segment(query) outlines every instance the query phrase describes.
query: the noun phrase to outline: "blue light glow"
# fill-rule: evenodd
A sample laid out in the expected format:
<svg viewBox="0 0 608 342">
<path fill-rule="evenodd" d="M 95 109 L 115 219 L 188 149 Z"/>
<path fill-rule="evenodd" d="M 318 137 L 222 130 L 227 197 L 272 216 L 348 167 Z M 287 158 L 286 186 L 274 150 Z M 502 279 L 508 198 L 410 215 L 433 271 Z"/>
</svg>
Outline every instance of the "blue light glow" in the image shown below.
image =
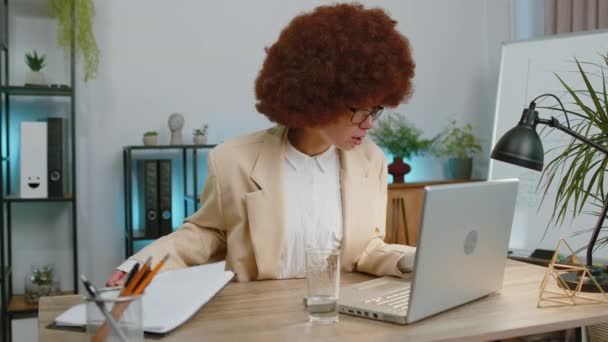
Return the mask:
<svg viewBox="0 0 608 342">
<path fill-rule="evenodd" d="M 405 177 L 405 182 L 410 183 L 432 181 L 436 181 L 447 180 L 444 166 L 445 162 L 441 159 L 428 156 L 421 154 L 423 155 L 416 155 L 408 159 L 404 159 L 404 163 L 411 165 L 411 171 Z M 393 162 L 394 157 L 390 152 L 384 151 L 389 165 Z M 388 185 L 393 183 L 393 176 L 389 174 L 387 180 Z"/>
<path fill-rule="evenodd" d="M 182 150 L 177 150 L 137 151 L 134 152 L 132 163 L 132 172 L 131 176 L 132 182 L 132 224 L 135 236 L 143 234 L 145 224 L 144 217 L 143 186 L 141 182 L 138 161 L 144 160 L 168 159 L 172 160 L 172 223 L 174 231 L 182 225 L 186 217 L 192 215 L 198 207 L 199 197 L 207 177 L 207 157 L 210 149 L 199 150 L 197 154 L 197 180 L 196 193 L 194 193 L 193 182 L 192 152 L 189 149 L 186 155 L 186 189 L 184 189 Z M 134 250 L 137 250 L 135 243 L 140 249 L 154 240 L 139 240 L 134 242 Z M 184 200 L 185 195 L 194 200 Z"/>
</svg>

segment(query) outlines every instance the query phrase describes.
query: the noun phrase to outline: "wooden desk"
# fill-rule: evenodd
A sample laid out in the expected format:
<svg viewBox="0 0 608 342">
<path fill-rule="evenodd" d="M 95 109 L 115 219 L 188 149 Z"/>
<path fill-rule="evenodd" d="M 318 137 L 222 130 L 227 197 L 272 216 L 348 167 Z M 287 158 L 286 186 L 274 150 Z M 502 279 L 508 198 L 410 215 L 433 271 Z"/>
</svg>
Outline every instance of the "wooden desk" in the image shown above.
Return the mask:
<svg viewBox="0 0 608 342">
<path fill-rule="evenodd" d="M 340 314 L 340 323 L 324 326 L 311 325 L 307 320 L 307 312 L 301 302 L 306 290 L 305 280 L 266 281 L 247 283 L 231 283 L 189 321 L 161 340 L 166 341 L 300 341 L 319 340 L 342 341 L 437 341 L 444 340 L 467 341 L 489 341 L 564 329 L 608 321 L 608 304 L 598 304 L 582 306 L 537 309 L 536 304 L 540 282 L 544 274 L 545 268 L 519 262 L 508 260 L 503 291 L 498 293 L 407 326 L 402 326 Z M 39 321 L 39 341 L 81 341 L 85 334 L 45 328 L 54 318 L 70 306 L 82 300 L 77 296 L 43 297 L 40 302 Z M 342 284 L 357 282 L 371 278 L 361 274 L 343 274 Z"/>
<path fill-rule="evenodd" d="M 389 184 L 387 195 L 387 214 L 385 242 L 390 243 L 404 244 L 416 246 L 417 242 L 423 203 L 424 203 L 424 187 L 431 185 L 450 184 L 468 182 L 476 182 L 481 180 L 450 180 L 448 181 L 438 181 L 411 183 Z M 393 223 L 393 198 L 403 198 L 405 206 L 405 213 L 408 230 L 408 242 L 405 238 L 405 229 L 403 221 L 400 216 L 395 227 Z"/>
</svg>

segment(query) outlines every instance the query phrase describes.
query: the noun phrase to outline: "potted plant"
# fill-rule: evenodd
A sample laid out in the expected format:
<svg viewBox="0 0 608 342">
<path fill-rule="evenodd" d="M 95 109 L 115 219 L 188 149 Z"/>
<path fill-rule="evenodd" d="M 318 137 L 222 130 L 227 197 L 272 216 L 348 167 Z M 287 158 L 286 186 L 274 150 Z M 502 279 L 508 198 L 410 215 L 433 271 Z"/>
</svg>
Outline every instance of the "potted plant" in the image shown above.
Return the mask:
<svg viewBox="0 0 608 342">
<path fill-rule="evenodd" d="M 93 18 L 95 14 L 95 9 L 93 0 L 48 0 L 48 13 L 49 17 L 58 19 L 58 45 L 63 48 L 69 54 L 71 49 L 73 8 L 75 13 L 75 26 L 74 30 L 75 48 L 75 54 L 82 59 L 84 71 L 84 80 L 87 81 L 96 77 L 99 61 L 99 51 L 93 31 Z"/>
<path fill-rule="evenodd" d="M 448 171 L 451 178 L 456 179 L 470 179 L 472 170 L 473 159 L 472 156 L 476 153 L 481 151 L 481 147 L 472 132 L 472 127 L 469 123 L 460 127 L 454 119 L 448 128 L 438 135 L 431 148 L 433 154 L 439 157 L 448 157 Z"/>
<path fill-rule="evenodd" d="M 31 266 L 31 272 L 26 276 L 25 287 L 25 302 L 32 304 L 37 303 L 40 297 L 56 295 L 60 292 L 59 283 L 54 278 L 54 270 L 52 265 L 39 266 Z"/>
<path fill-rule="evenodd" d="M 156 131 L 147 131 L 146 133 L 145 131 L 143 138 L 143 142 L 145 146 L 156 146 L 158 143 L 158 132 Z"/>
<path fill-rule="evenodd" d="M 46 60 L 46 55 L 40 55 L 40 57 L 34 49 L 33 53 L 25 53 L 25 61 L 30 70 L 26 75 L 25 86 L 46 86 L 47 84 L 46 79 L 44 73 L 40 70 L 45 66 Z"/>
<path fill-rule="evenodd" d="M 203 145 L 207 144 L 207 140 L 208 124 L 204 124 L 199 128 L 194 130 L 193 133 L 193 141 L 195 145 Z"/>
<path fill-rule="evenodd" d="M 587 144 L 577 139 L 571 139 L 568 145 L 559 148 L 560 153 L 545 166 L 539 185 L 544 194 L 557 188 L 553 205 L 553 212 L 546 229 L 552 224 L 562 224 L 568 215 L 572 215 L 572 219 L 583 213 L 599 217 L 602 213 L 603 206 L 607 199 L 605 173 L 608 168 L 608 158 L 601 152 L 594 148 L 590 148 Z M 602 146 L 606 146 L 606 136 L 608 136 L 608 99 L 606 91 L 608 84 L 605 71 L 608 67 L 608 54 L 601 56 L 601 62 L 575 62 L 580 79 L 585 85 L 581 87 L 572 87 L 563 78 L 555 74 L 572 100 L 567 110 L 571 123 L 570 128 L 591 141 Z M 602 287 L 608 287 L 608 266 L 599 264 L 594 266 L 590 269 Z M 594 246 L 594 250 L 604 247 L 608 242 L 608 235 L 604 234 L 607 226 L 603 226 Z M 595 227 L 589 227 L 578 231 L 573 235 L 590 234 Z M 562 111 L 558 105 L 551 107 L 536 107 Z M 574 252 L 578 253 L 588 249 L 586 245 Z M 583 211 L 588 202 L 592 207 Z M 591 80 L 599 82 L 594 88 Z M 543 195 L 542 202 L 547 198 Z"/>
<path fill-rule="evenodd" d="M 376 127 L 369 133 L 376 143 L 394 156 L 393 162 L 389 166 L 388 172 L 393 175 L 394 183 L 403 183 L 405 175 L 411 171 L 411 166 L 403 161 L 404 158 L 408 159 L 415 155 L 428 150 L 433 140 L 423 139 L 421 130 L 415 127 L 404 115 L 397 113 L 391 113 L 381 120 L 378 120 Z"/>
</svg>

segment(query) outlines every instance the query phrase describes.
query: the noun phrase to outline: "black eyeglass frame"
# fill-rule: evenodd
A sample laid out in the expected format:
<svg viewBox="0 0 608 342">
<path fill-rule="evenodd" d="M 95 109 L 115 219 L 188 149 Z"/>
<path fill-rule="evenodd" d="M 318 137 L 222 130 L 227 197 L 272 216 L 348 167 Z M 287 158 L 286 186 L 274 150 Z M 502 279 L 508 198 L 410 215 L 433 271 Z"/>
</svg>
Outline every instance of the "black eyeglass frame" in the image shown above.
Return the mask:
<svg viewBox="0 0 608 342">
<path fill-rule="evenodd" d="M 353 107 L 349 108 L 353 114 L 351 118 L 351 122 L 354 124 L 360 125 L 362 123 L 366 121 L 369 116 L 372 116 L 373 121 L 377 120 L 383 112 L 384 108 L 385 107 L 379 106 L 374 106 L 370 111 L 354 108 Z M 361 112 L 367 112 L 363 119 L 359 121 L 355 121 L 355 116 Z"/>
</svg>

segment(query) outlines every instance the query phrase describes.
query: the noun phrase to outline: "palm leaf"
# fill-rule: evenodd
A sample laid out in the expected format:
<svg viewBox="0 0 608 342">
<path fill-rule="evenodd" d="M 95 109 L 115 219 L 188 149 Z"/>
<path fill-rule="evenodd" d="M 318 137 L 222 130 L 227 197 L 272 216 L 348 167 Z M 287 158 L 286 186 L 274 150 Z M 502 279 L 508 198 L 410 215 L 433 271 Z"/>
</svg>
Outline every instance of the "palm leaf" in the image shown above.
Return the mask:
<svg viewBox="0 0 608 342">
<path fill-rule="evenodd" d="M 573 220 L 578 215 L 585 214 L 585 204 L 599 202 L 603 207 L 604 191 L 604 178 L 608 161 L 608 157 L 584 143 L 572 138 L 566 146 L 550 148 L 546 153 L 556 153 L 561 147 L 561 152 L 549 162 L 542 174 L 537 187 L 542 188 L 541 206 L 547 199 L 548 191 L 557 184 L 557 190 L 550 219 L 545 230 L 545 236 L 551 225 L 561 225 L 570 214 Z M 605 66 L 596 63 L 582 62 L 575 59 L 578 73 L 584 83 L 583 89 L 575 89 L 569 86 L 561 76 L 556 74 L 557 78 L 564 88 L 566 93 L 572 99 L 571 108 L 565 110 L 565 114 L 572 118 L 570 122 L 570 128 L 574 131 L 601 145 L 606 146 L 608 142 L 608 93 L 606 89 Z M 598 77 L 602 82 L 602 92 L 596 91 L 592 85 L 589 77 Z M 561 107 L 555 106 L 539 106 L 538 108 L 563 112 Z M 588 72 L 583 69 L 583 65 L 599 68 L 598 72 Z M 608 54 L 602 58 L 608 67 Z M 585 101 L 593 103 L 592 107 L 588 106 Z"/>
</svg>

